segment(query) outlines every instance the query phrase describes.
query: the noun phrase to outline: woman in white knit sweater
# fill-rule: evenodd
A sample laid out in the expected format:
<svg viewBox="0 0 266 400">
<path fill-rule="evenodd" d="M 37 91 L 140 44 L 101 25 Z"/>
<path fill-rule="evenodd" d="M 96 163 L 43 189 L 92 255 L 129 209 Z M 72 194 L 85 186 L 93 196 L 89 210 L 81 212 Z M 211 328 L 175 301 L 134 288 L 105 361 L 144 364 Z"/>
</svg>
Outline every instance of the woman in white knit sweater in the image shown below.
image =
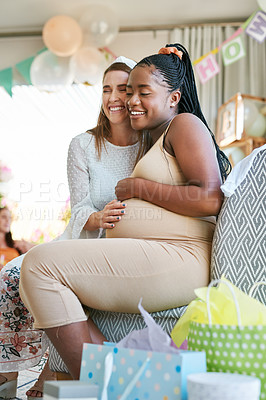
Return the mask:
<svg viewBox="0 0 266 400">
<path fill-rule="evenodd" d="M 149 139 L 131 128 L 130 121 L 125 107 L 126 85 L 129 74 L 135 63 L 124 57 L 119 57 L 105 72 L 103 80 L 102 106 L 96 127 L 73 138 L 69 147 L 67 168 L 71 205 L 71 218 L 65 232 L 57 240 L 105 237 L 105 229 L 112 229 L 123 217 L 125 205 L 115 199 L 115 187 L 118 181 L 130 175 L 136 162 L 145 152 L 149 146 Z M 46 337 L 43 332 L 32 328 L 33 319 L 19 297 L 18 287 L 19 283 L 20 269 L 23 257 L 21 256 L 8 263 L 1 272 L 0 279 L 0 293 L 1 319 L 0 332 L 4 334 L 4 342 L 0 337 L 0 397 L 8 398 L 15 397 L 17 375 L 17 371 L 29 368 L 37 364 L 48 345 Z M 43 380 L 52 378 L 47 364 L 40 380 L 26 394 L 31 398 L 42 396 L 42 390 Z"/>
</svg>

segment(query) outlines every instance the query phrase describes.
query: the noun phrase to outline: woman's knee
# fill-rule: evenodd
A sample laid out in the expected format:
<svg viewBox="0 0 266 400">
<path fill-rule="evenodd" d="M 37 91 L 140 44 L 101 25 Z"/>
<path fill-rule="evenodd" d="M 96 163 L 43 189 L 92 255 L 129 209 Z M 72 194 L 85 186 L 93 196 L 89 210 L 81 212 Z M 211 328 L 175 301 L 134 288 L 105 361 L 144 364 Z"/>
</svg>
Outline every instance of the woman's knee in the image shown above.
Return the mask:
<svg viewBox="0 0 266 400">
<path fill-rule="evenodd" d="M 21 286 L 26 282 L 30 280 L 31 281 L 37 274 L 38 276 L 38 271 L 40 271 L 40 267 L 42 267 L 42 263 L 40 261 L 42 258 L 43 251 L 42 246 L 37 246 L 33 248 L 28 252 L 27 252 L 24 258 L 21 266 L 20 275 L 20 286 Z"/>
</svg>

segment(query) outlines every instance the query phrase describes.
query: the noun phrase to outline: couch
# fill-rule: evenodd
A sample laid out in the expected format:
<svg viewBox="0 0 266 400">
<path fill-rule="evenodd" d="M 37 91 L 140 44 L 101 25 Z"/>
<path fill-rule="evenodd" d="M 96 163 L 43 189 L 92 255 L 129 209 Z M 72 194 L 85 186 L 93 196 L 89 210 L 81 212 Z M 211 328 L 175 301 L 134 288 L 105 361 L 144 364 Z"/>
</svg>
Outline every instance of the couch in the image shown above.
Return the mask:
<svg viewBox="0 0 266 400">
<path fill-rule="evenodd" d="M 266 219 L 265 215 L 266 211 L 266 149 L 259 152 L 252 162 L 252 166 L 245 178 L 230 197 L 225 197 L 216 225 L 213 241 L 211 263 L 211 279 L 218 279 L 223 275 L 247 294 L 254 282 L 266 280 L 265 272 L 266 258 L 266 242 L 265 233 Z M 126 314 L 93 310 L 89 310 L 89 315 L 105 336 L 108 341 L 117 342 L 134 329 L 143 329 L 145 324 L 141 315 L 137 314 Z M 151 314 L 155 321 L 169 334 L 187 307 L 185 306 L 174 309 L 152 313 Z M 49 362 L 51 370 L 64 373 L 68 373 L 66 366 L 51 343 Z M 265 287 L 258 287 L 255 292 L 255 297 L 266 305 Z"/>
</svg>

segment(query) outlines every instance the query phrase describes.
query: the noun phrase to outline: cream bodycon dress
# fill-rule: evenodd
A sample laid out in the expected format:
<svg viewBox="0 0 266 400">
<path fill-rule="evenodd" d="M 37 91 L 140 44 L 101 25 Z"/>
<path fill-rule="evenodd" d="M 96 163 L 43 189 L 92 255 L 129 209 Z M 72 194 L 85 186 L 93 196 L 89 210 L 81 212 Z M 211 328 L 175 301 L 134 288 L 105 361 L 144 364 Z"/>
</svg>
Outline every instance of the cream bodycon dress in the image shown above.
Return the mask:
<svg viewBox="0 0 266 400">
<path fill-rule="evenodd" d="M 211 247 L 215 223 L 215 217 L 198 218 L 179 215 L 147 202 L 134 198 L 127 201 L 126 213 L 113 230 L 108 230 L 106 239 L 91 239 L 53 242 L 35 247 L 27 253 L 22 266 L 20 284 L 20 295 L 34 317 L 36 328 L 48 328 L 86 320 L 82 304 L 98 309 L 131 313 L 138 312 L 137 304 L 142 297 L 144 307 L 150 312 L 162 310 L 185 305 L 195 298 L 194 288 L 208 285 Z M 185 185 L 186 181 L 178 164 L 176 158 L 167 153 L 163 147 L 163 135 L 136 166 L 131 177 L 139 177 L 166 184 L 177 185 Z"/>
</svg>

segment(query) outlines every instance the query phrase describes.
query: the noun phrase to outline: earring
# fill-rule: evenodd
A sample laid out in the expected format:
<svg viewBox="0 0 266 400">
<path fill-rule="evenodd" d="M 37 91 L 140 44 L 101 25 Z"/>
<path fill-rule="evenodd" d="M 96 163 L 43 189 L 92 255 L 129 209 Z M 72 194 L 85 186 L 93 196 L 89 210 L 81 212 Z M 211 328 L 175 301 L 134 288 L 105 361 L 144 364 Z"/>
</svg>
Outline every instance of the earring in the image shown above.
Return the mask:
<svg viewBox="0 0 266 400">
<path fill-rule="evenodd" d="M 175 103 L 171 103 L 171 107 L 174 107 L 175 105 Z"/>
</svg>

